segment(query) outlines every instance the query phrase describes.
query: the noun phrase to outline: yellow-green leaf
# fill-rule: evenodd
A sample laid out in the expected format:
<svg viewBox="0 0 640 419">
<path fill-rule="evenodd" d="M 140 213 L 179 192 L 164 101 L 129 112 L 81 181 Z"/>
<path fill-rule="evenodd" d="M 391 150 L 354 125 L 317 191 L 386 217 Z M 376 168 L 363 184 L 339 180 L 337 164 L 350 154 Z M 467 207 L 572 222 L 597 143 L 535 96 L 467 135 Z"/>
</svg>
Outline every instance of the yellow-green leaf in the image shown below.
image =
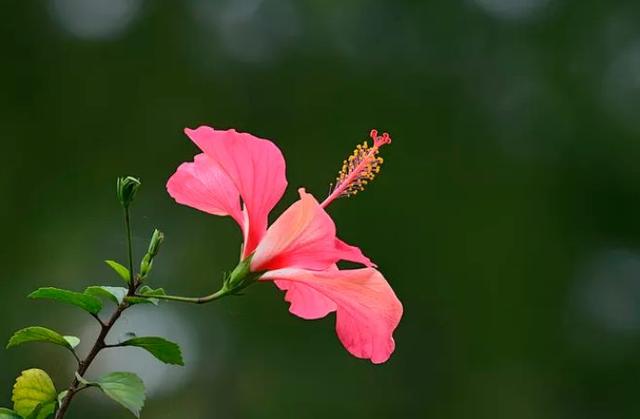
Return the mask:
<svg viewBox="0 0 640 419">
<path fill-rule="evenodd" d="M 43 407 L 51 402 L 55 402 L 57 397 L 57 393 L 54 385 L 50 377 L 45 371 L 38 369 L 30 369 L 22 372 L 14 384 L 13 391 L 12 400 L 14 404 L 14 410 L 20 415 L 25 418 L 29 416 L 39 407 L 42 413 Z"/>
<path fill-rule="evenodd" d="M 19 415 L 14 411 L 10 409 L 4 408 L 0 408 L 0 419 L 22 419 L 22 416 Z"/>
<path fill-rule="evenodd" d="M 28 342 L 46 342 L 59 345 L 71 350 L 81 342 L 77 337 L 71 336 L 64 336 L 48 328 L 37 326 L 32 326 L 16 331 L 7 344 L 7 349 Z"/>
<path fill-rule="evenodd" d="M 30 415 L 24 419 L 46 419 L 50 417 L 55 411 L 57 405 L 57 401 L 49 401 L 51 402 L 41 403 L 35 408 Z"/>
</svg>

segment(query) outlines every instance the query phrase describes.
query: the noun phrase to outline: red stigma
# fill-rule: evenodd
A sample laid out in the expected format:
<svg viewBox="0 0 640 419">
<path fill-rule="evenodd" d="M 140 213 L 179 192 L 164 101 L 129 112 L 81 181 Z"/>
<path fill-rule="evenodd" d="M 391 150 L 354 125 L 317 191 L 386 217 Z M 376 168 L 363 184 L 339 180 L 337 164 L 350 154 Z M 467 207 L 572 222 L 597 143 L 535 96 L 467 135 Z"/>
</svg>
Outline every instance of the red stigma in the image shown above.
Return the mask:
<svg viewBox="0 0 640 419">
<path fill-rule="evenodd" d="M 391 138 L 387 132 L 383 132 L 382 136 L 378 136 L 378 132 L 376 129 L 372 129 L 370 133 L 370 138 L 372 139 L 374 143 L 374 147 L 379 147 L 385 144 L 389 144 L 392 142 Z"/>
</svg>

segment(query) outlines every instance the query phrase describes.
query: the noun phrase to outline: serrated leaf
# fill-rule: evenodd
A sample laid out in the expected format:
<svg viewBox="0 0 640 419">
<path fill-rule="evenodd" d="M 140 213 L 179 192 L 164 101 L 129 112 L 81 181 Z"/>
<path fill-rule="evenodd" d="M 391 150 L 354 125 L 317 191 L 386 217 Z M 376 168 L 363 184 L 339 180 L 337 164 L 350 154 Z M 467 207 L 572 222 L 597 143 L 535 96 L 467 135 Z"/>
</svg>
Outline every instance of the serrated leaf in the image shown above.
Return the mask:
<svg viewBox="0 0 640 419">
<path fill-rule="evenodd" d="M 50 287 L 40 288 L 32 293 L 27 297 L 34 299 L 50 299 L 77 306 L 78 307 L 92 314 L 98 314 L 102 308 L 102 302 L 97 298 L 93 296 L 72 291 Z"/>
<path fill-rule="evenodd" d="M 85 289 L 85 294 L 100 298 L 106 298 L 110 300 L 116 304 L 121 304 L 128 292 L 128 289 L 123 287 L 97 286 L 92 286 Z"/>
<path fill-rule="evenodd" d="M 10 409 L 6 408 L 0 408 L 0 419 L 22 419 L 22 416 L 19 415 L 14 411 Z"/>
<path fill-rule="evenodd" d="M 28 342 L 46 342 L 56 344 L 71 350 L 81 341 L 77 337 L 69 336 L 64 336 L 50 329 L 38 326 L 32 326 L 16 331 L 9 341 L 6 347 L 9 348 Z"/>
<path fill-rule="evenodd" d="M 110 267 L 128 284 L 130 281 L 130 273 L 128 268 L 117 262 L 112 260 L 106 260 L 105 263 Z"/>
<path fill-rule="evenodd" d="M 99 378 L 95 383 L 106 395 L 126 408 L 130 411 L 138 418 L 145 401 L 145 391 L 143 381 L 135 374 L 127 372 L 115 372 Z"/>
<path fill-rule="evenodd" d="M 36 409 L 40 409 L 37 417 L 39 418 L 43 411 L 44 406 L 50 402 L 54 402 L 54 408 L 57 395 L 55 387 L 50 377 L 45 371 L 38 369 L 30 369 L 22 372 L 14 384 L 13 391 L 12 400 L 14 404 L 14 411 L 25 418 L 29 417 Z"/>
<path fill-rule="evenodd" d="M 181 350 L 178 344 L 165 339 L 161 337 L 136 337 L 121 343 L 122 346 L 135 346 L 145 349 L 159 360 L 165 363 L 184 366 Z"/>
</svg>

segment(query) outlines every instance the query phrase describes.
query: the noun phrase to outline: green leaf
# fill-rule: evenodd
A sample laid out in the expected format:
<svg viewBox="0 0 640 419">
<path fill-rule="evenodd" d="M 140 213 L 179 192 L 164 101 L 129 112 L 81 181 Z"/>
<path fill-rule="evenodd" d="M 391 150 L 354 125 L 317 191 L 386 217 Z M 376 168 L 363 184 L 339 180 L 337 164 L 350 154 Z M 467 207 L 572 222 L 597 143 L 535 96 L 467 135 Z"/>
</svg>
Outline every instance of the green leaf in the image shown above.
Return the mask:
<svg viewBox="0 0 640 419">
<path fill-rule="evenodd" d="M 106 298 L 112 301 L 116 304 L 121 304 L 128 292 L 128 289 L 123 287 L 97 286 L 92 286 L 85 289 L 85 294 L 100 298 Z"/>
<path fill-rule="evenodd" d="M 184 362 L 182 356 L 181 350 L 178 344 L 165 339 L 161 337 L 136 337 L 121 343 L 122 346 L 135 346 L 145 349 L 159 360 L 165 363 L 184 366 Z"/>
<path fill-rule="evenodd" d="M 42 403 L 38 404 L 31 414 L 24 419 L 46 419 L 50 417 L 55 411 L 57 405 L 57 401 L 49 401 L 51 402 Z"/>
<path fill-rule="evenodd" d="M 54 402 L 54 409 L 57 396 L 55 387 L 50 377 L 45 371 L 38 369 L 31 369 L 23 371 L 14 384 L 13 391 L 12 400 L 14 404 L 13 408 L 21 417 L 28 418 L 34 411 L 38 412 L 37 418 L 45 418 L 48 416 L 40 416 L 48 411 L 44 409 L 50 402 Z"/>
<path fill-rule="evenodd" d="M 131 305 L 142 304 L 152 304 L 157 305 L 158 303 L 157 299 L 153 299 L 142 297 L 131 296 L 127 296 L 124 300 L 125 301 Z M 156 300 L 154 301 L 151 300 Z"/>
<path fill-rule="evenodd" d="M 163 288 L 153 289 L 145 284 L 138 290 L 138 294 L 145 297 L 131 297 L 129 296 L 125 297 L 125 301 L 129 302 L 131 304 L 144 304 L 142 303 L 158 305 L 159 299 L 152 297 L 160 295 L 161 296 L 166 294 Z"/>
<path fill-rule="evenodd" d="M 46 342 L 56 344 L 71 350 L 81 341 L 77 337 L 69 336 L 64 336 L 50 329 L 38 326 L 33 326 L 16 331 L 7 344 L 7 349 L 28 342 Z"/>
<path fill-rule="evenodd" d="M 19 415 L 14 411 L 10 409 L 6 408 L 0 408 L 0 419 L 22 419 L 22 416 Z"/>
<path fill-rule="evenodd" d="M 140 288 L 138 292 L 140 295 L 149 296 L 162 296 L 166 295 L 165 290 L 162 288 L 153 289 L 150 287 L 146 285 L 145 285 L 141 287 Z"/>
<path fill-rule="evenodd" d="M 144 386 L 143 381 L 135 374 L 127 372 L 115 372 L 99 378 L 95 383 L 106 395 L 126 408 L 130 411 L 138 418 L 145 401 Z"/>
<path fill-rule="evenodd" d="M 76 348 L 79 344 L 80 343 L 80 339 L 78 337 L 72 336 L 63 336 L 64 338 L 72 348 Z"/>
<path fill-rule="evenodd" d="M 97 298 L 93 296 L 72 291 L 49 287 L 41 288 L 32 293 L 27 297 L 34 299 L 50 299 L 77 306 L 78 307 L 94 315 L 99 313 L 102 308 L 102 302 Z"/>
<path fill-rule="evenodd" d="M 112 260 L 106 260 L 105 263 L 110 267 L 128 284 L 130 280 L 130 273 L 128 268 L 117 262 Z"/>
</svg>

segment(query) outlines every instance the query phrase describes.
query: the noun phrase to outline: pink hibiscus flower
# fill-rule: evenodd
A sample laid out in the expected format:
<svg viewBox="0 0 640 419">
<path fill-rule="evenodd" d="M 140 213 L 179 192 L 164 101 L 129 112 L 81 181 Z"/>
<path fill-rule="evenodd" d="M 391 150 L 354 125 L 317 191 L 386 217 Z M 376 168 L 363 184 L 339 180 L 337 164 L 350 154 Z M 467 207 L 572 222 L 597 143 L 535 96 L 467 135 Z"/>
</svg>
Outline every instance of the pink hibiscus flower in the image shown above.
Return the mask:
<svg viewBox="0 0 640 419">
<path fill-rule="evenodd" d="M 303 189 L 299 189 L 300 198 L 281 214 L 272 225 L 268 227 L 268 215 L 282 196 L 287 185 L 284 157 L 276 145 L 270 141 L 233 130 L 222 131 L 203 126 L 194 130 L 186 129 L 185 134 L 203 151 L 191 162 L 182 164 L 167 183 L 168 192 L 177 202 L 211 214 L 231 217 L 239 224 L 244 236 L 241 262 L 231 275 L 228 287 L 238 290 L 257 280 L 274 282 L 277 287 L 286 292 L 285 300 L 290 303 L 290 312 L 304 319 L 319 319 L 335 311 L 337 336 L 351 355 L 378 363 L 387 361 L 396 346 L 392 335 L 402 316 L 402 305 L 383 276 L 358 248 L 347 244 L 337 237 L 335 224 L 324 208 L 337 198 L 357 194 L 379 171 L 383 159 L 377 156 L 381 146 L 392 141 L 386 133 L 381 136 L 372 130 L 373 145 L 361 144 L 345 162 L 330 195 L 321 203 Z M 359 269 L 339 270 L 336 265 L 339 260 L 356 262 L 365 266 Z"/>
</svg>

